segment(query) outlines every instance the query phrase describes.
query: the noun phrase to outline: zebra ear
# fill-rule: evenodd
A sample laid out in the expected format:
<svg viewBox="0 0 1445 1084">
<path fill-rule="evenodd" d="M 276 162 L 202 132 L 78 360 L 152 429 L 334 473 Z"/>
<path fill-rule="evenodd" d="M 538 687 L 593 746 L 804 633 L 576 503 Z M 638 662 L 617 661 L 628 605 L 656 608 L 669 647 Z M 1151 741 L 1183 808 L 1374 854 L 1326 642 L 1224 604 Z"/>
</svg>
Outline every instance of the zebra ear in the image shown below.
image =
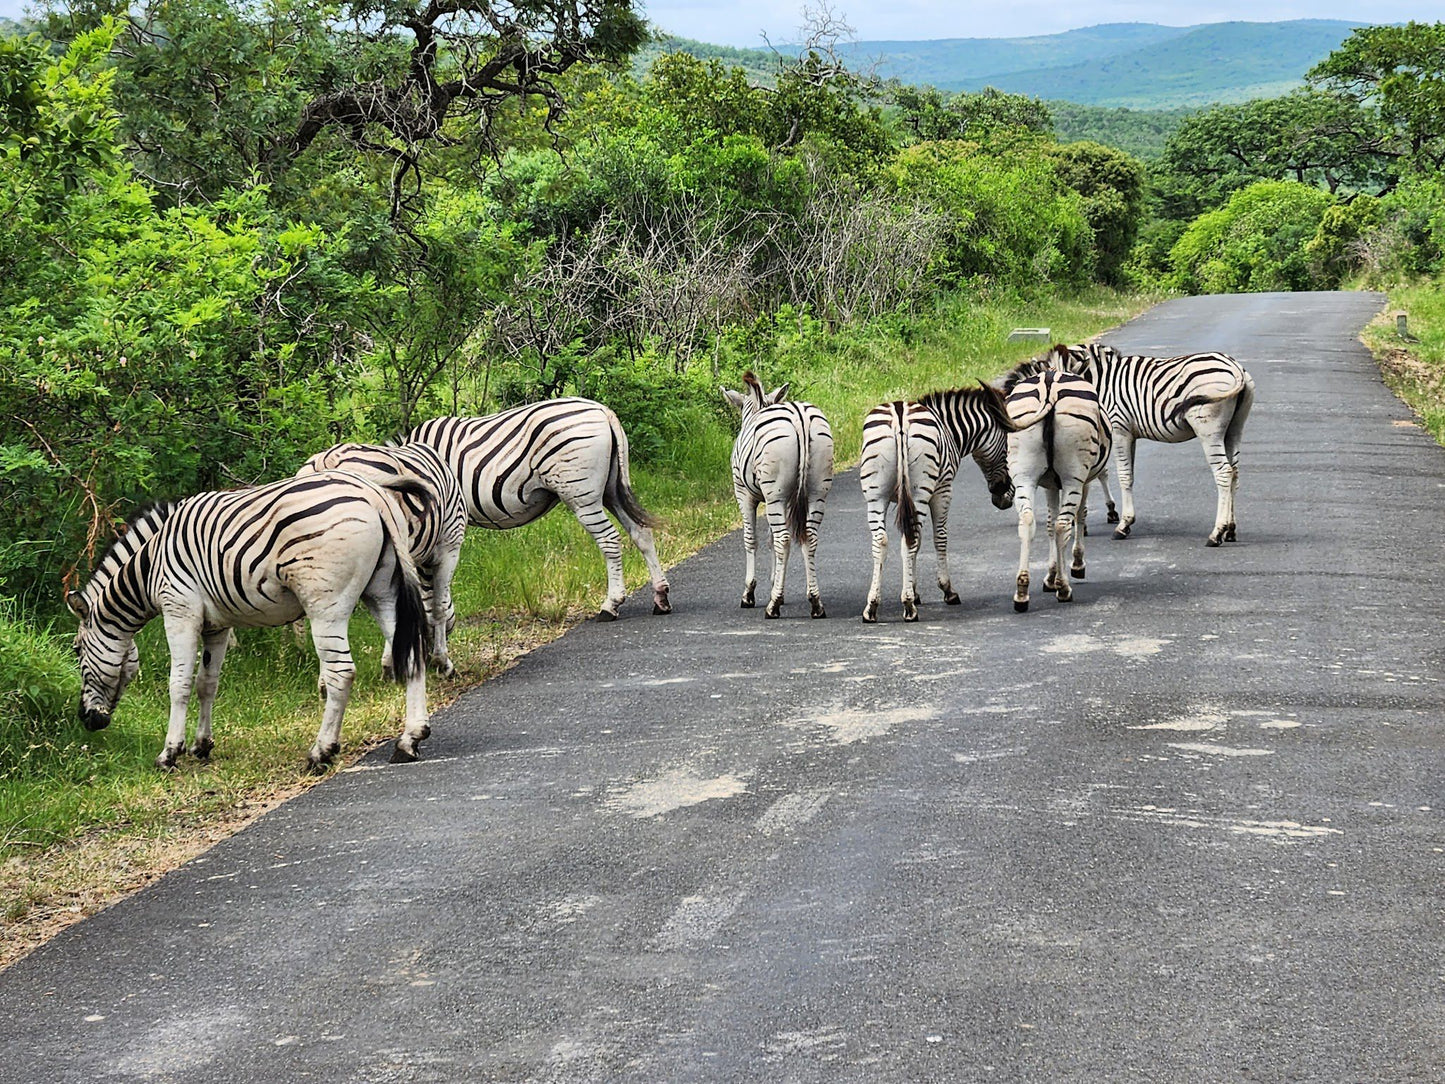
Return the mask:
<svg viewBox="0 0 1445 1084">
<path fill-rule="evenodd" d="M 68 607 L 82 622 L 89 617 L 90 608 L 84 596 L 78 591 L 66 591 L 65 600 Z"/>
<path fill-rule="evenodd" d="M 785 383 L 764 396 L 764 405 L 772 405 L 782 402 L 785 398 L 790 387 L 790 383 Z"/>
<path fill-rule="evenodd" d="M 742 393 L 732 390 L 720 385 L 719 389 L 723 397 L 735 407 L 742 409 L 746 402 L 748 397 Z"/>
</svg>

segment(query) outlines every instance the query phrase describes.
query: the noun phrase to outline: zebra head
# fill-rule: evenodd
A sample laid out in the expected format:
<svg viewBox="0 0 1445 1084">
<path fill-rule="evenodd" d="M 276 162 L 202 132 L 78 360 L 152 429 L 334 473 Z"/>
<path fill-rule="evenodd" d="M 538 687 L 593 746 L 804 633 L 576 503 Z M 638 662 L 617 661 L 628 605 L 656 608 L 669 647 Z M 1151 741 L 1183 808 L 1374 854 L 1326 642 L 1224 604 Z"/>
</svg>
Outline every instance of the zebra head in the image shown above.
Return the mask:
<svg viewBox="0 0 1445 1084">
<path fill-rule="evenodd" d="M 767 393 L 756 376 L 750 371 L 746 371 L 743 378 L 745 390 L 740 392 L 720 386 L 720 390 L 724 398 L 738 408 L 745 419 L 764 407 L 783 402 L 791 385 L 787 382 Z"/>
<path fill-rule="evenodd" d="M 66 596 L 67 605 L 80 620 L 73 646 L 76 653 L 82 678 L 82 688 L 78 717 L 87 730 L 95 731 L 108 727 L 114 709 L 125 689 L 140 670 L 139 656 L 133 633 L 126 634 L 101 619 L 89 599 L 83 593 L 71 591 Z"/>
<path fill-rule="evenodd" d="M 997 509 L 1005 510 L 1013 507 L 1015 492 L 1008 468 L 1007 447 L 1007 434 L 1013 427 L 1008 415 L 1006 396 L 1002 390 L 980 379 L 981 400 L 986 415 L 993 423 L 972 454 L 975 461 L 984 475 L 989 488 L 992 502 Z"/>
</svg>

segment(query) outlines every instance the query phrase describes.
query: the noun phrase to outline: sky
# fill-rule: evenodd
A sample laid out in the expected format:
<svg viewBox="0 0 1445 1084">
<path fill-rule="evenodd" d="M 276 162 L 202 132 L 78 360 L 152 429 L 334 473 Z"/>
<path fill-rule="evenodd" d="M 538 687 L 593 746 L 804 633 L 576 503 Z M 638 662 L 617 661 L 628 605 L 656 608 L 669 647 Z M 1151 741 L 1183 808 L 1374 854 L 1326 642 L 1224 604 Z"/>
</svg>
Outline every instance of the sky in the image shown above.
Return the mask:
<svg viewBox="0 0 1445 1084">
<path fill-rule="evenodd" d="M 844 18 L 861 40 L 912 40 L 971 37 L 1016 37 L 1048 34 L 1105 23 L 1142 22 L 1177 26 L 1241 20 L 1258 22 L 1310 18 L 1344 19 L 1363 25 L 1375 22 L 1439 21 L 1445 6 L 1436 0 L 1210 0 L 1183 5 L 1176 0 L 1078 0 L 1068 3 L 1021 0 L 1005 3 L 970 0 L 832 0 L 833 11 Z M 762 46 L 764 31 L 775 43 L 796 39 L 802 5 L 792 0 L 642 0 L 649 19 L 670 33 L 718 45 Z"/>
<path fill-rule="evenodd" d="M 917 40 L 935 38 L 1032 36 L 1111 22 L 1150 22 L 1168 25 L 1189 25 L 1236 20 L 1267 21 L 1307 18 L 1331 18 L 1355 21 L 1361 25 L 1374 22 L 1435 21 L 1443 17 L 1441 0 L 1204 0 L 1185 6 L 1174 0 L 1076 0 L 1072 3 L 1019 0 L 1009 3 L 968 0 L 833 0 L 833 7 L 863 40 Z M 670 33 L 717 44 L 761 47 L 765 31 L 776 44 L 797 39 L 802 3 L 783 0 L 640 0 L 649 19 Z M 19 18 L 30 0 L 0 0 L 0 17 Z"/>
</svg>

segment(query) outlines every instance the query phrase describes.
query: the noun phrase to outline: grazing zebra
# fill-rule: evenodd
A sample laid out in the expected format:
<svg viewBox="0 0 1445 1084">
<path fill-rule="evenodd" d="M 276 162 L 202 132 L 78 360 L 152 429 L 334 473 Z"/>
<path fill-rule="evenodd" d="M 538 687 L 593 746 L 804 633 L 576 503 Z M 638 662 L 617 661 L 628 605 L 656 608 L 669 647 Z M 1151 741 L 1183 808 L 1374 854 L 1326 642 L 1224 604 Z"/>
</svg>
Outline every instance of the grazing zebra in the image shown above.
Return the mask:
<svg viewBox="0 0 1445 1084">
<path fill-rule="evenodd" d="M 881 593 L 882 572 L 887 546 L 887 511 L 890 503 L 897 503 L 897 524 L 903 537 L 902 601 L 905 621 L 917 621 L 919 597 L 916 582 L 916 559 L 921 540 L 918 506 L 928 505 L 938 563 L 938 583 L 948 604 L 959 604 L 960 598 L 953 588 L 947 560 L 947 523 L 954 477 L 963 455 L 972 455 L 986 478 L 995 508 L 1010 508 L 1014 493 L 1007 466 L 1007 433 L 1011 429 L 1002 393 L 981 381 L 979 387 L 930 393 L 918 401 L 885 403 L 873 409 L 865 418 L 859 472 L 867 507 L 867 520 L 872 540 L 873 574 L 862 620 L 876 623 Z"/>
<path fill-rule="evenodd" d="M 742 608 L 755 606 L 756 572 L 755 568 L 757 509 L 764 502 L 775 555 L 770 597 L 764 611 L 767 618 L 777 618 L 784 603 L 784 580 L 791 541 L 795 540 L 803 550 L 808 598 L 813 619 L 827 617 L 820 598 L 816 572 L 816 551 L 825 502 L 832 484 L 834 455 L 832 433 L 826 418 L 818 408 L 807 402 L 783 402 L 789 387 L 787 383 L 767 394 L 753 373 L 746 372 L 743 392 L 720 388 L 724 397 L 740 410 L 742 422 L 731 457 L 734 492 L 742 514 L 746 565 Z"/>
<path fill-rule="evenodd" d="M 559 500 L 568 506 L 593 538 L 607 563 L 608 596 L 597 616 L 600 621 L 613 621 L 625 596 L 620 534 L 606 515 L 610 511 L 625 528 L 645 558 L 654 590 L 654 614 L 670 614 L 669 585 L 657 556 L 649 517 L 631 490 L 628 440 L 616 415 L 604 405 L 584 398 L 563 398 L 527 405 L 486 417 L 440 417 L 413 429 L 407 442 L 429 445 L 448 466 L 461 484 L 470 524 L 500 530 L 526 525 L 549 511 Z"/>
<path fill-rule="evenodd" d="M 1104 473 L 1111 441 L 1095 389 L 1086 378 L 1060 369 L 1045 370 L 1006 385 L 1009 416 L 1016 430 L 1008 435 L 1008 468 L 1015 486 L 1019 521 L 1020 559 L 1013 604 L 1017 612 L 1029 609 L 1029 553 L 1035 529 L 1034 500 L 1040 486 L 1048 492 L 1050 540 L 1050 561 L 1044 589 L 1056 591 L 1060 603 L 1072 600 L 1071 576 L 1082 579 L 1085 572 L 1081 510 L 1089 483 Z M 1052 354 L 1061 367 L 1068 348 L 1059 345 Z M 1064 552 L 1073 536 L 1072 568 L 1064 563 Z"/>
<path fill-rule="evenodd" d="M 67 603 L 81 621 L 75 641 L 83 681 L 79 717 L 89 730 L 106 728 L 122 692 L 139 667 L 133 638 L 156 615 L 163 617 L 171 659 L 169 728 L 156 766 L 172 770 L 185 745 L 187 711 L 194 678 L 200 708 L 191 754 L 204 760 L 212 753 L 211 712 L 232 627 L 279 626 L 307 615 L 328 696 L 320 729 L 307 761 L 317 770 L 338 752 L 340 728 L 355 672 L 348 639 L 348 621 L 358 600 L 365 600 L 394 648 L 398 674 L 406 687 L 406 722 L 392 760 L 416 760 L 418 743 L 428 736 L 424 665 L 425 618 L 416 571 L 408 550 L 406 525 L 393 498 L 376 485 L 349 473 L 329 472 L 241 490 L 202 493 L 181 502 L 155 507 L 134 520 L 81 591 L 67 594 Z M 396 480 L 385 489 L 425 493 L 414 481 Z"/>
<path fill-rule="evenodd" d="M 431 662 L 443 676 L 450 676 L 456 670 L 449 658 L 447 640 L 456 620 L 450 585 L 458 563 L 467 525 L 467 511 L 459 482 L 433 449 L 421 443 L 399 446 L 343 443 L 313 455 L 298 471 L 298 476 L 339 469 L 354 473 L 383 486 L 394 480 L 409 478 L 428 488 L 433 497 L 408 490 L 399 494 L 408 527 L 408 547 L 419 574 L 429 621 Z M 382 658 L 384 673 L 392 674 L 392 645 L 387 641 Z"/>
<path fill-rule="evenodd" d="M 1200 438 L 1218 490 L 1215 524 L 1206 542 L 1209 547 L 1236 540 L 1235 502 L 1239 476 L 1238 455 L 1243 429 L 1254 400 L 1254 381 L 1239 363 L 1223 353 L 1207 352 L 1164 358 L 1121 354 L 1110 346 L 1090 343 L 1069 347 L 1069 369 L 1088 378 L 1095 386 L 1111 431 L 1123 515 L 1114 537 L 1127 538 L 1136 519 L 1133 492 L 1135 444 L 1139 438 L 1174 443 Z"/>
</svg>

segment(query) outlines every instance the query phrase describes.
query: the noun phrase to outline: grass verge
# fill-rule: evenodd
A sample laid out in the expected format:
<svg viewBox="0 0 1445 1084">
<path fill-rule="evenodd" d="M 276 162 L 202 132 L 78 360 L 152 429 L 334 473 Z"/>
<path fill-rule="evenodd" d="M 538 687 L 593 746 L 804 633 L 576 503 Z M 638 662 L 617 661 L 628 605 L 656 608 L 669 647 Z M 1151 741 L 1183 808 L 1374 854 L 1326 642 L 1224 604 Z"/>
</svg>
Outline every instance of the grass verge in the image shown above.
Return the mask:
<svg viewBox="0 0 1445 1084">
<path fill-rule="evenodd" d="M 1445 445 L 1445 284 L 1435 282 L 1390 289 L 1388 308 L 1365 329 L 1363 338 L 1377 358 L 1387 385 L 1416 412 L 1425 428 L 1439 444 Z M 1395 312 L 1408 313 L 1409 339 L 1402 339 L 1396 331 Z"/>
<path fill-rule="evenodd" d="M 0 968 L 60 929 L 133 891 L 316 781 L 303 772 L 303 760 L 320 720 L 315 655 L 287 629 L 243 630 L 228 657 L 216 708 L 216 751 L 207 765 L 183 758 L 180 772 L 163 775 L 152 766 L 166 727 L 168 659 L 159 621 L 139 638 L 143 667 L 106 731 L 86 734 L 72 719 L 78 688 L 62 626 L 36 630 L 0 616 L 0 679 L 17 658 L 47 676 L 35 696 L 0 703 Z M 1139 313 L 1156 299 L 1098 289 L 1071 298 L 953 301 L 930 315 L 833 333 L 802 319 L 792 340 L 761 353 L 731 352 L 721 369 L 724 381 L 751 364 L 769 385 L 790 379 L 794 396 L 816 402 L 833 421 L 840 468 L 857 460 L 863 414 L 879 402 L 991 376 L 1037 349 L 1037 344 L 1005 344 L 1012 326 L 1050 326 L 1058 340 L 1078 341 Z M 454 586 L 460 622 L 450 645 L 459 676 L 428 686 L 433 710 L 509 666 L 520 654 L 559 635 L 594 611 L 605 591 L 605 570 L 594 543 L 565 510 L 510 533 L 470 531 Z M 663 524 L 657 532 L 661 559 L 669 567 L 737 525 L 727 463 L 733 433 L 713 387 L 711 399 L 690 439 L 634 467 L 634 488 Z M 379 638 L 369 620 L 359 617 L 352 626 L 358 676 L 343 728 L 343 764 L 399 733 L 404 699 L 399 688 L 381 682 Z M 647 582 L 641 557 L 629 545 L 624 558 L 629 589 Z"/>
</svg>

